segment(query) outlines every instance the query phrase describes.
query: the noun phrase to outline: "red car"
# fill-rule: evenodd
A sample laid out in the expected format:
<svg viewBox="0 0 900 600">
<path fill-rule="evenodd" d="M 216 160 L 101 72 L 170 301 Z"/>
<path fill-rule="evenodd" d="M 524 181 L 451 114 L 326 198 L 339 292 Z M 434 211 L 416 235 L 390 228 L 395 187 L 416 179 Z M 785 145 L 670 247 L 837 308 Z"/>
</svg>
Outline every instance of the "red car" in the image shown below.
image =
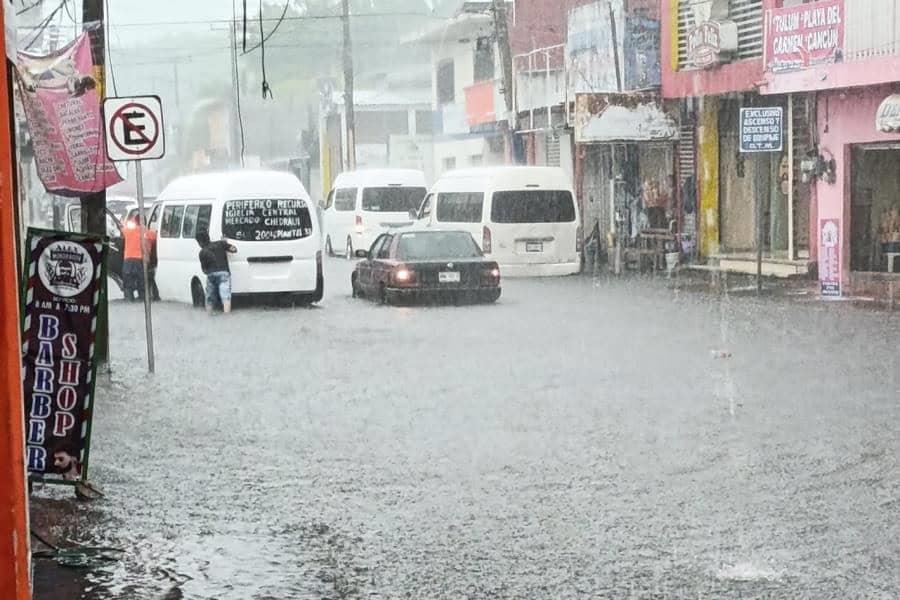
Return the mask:
<svg viewBox="0 0 900 600">
<path fill-rule="evenodd" d="M 470 233 L 461 231 L 421 230 L 404 230 L 381 234 L 368 250 L 357 250 L 356 255 L 363 259 L 356 266 L 350 280 L 354 297 L 370 297 L 385 303 L 392 303 L 405 299 L 428 299 L 477 300 L 494 303 L 501 296 L 500 271 L 498 263 L 486 259 Z"/>
</svg>

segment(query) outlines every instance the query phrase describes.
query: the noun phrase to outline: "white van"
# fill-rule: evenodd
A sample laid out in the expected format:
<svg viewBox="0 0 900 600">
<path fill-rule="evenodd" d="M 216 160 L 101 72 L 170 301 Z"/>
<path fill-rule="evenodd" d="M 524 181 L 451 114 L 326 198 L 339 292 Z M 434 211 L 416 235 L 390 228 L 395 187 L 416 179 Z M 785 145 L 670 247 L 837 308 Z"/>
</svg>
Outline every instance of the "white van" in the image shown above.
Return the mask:
<svg viewBox="0 0 900 600">
<path fill-rule="evenodd" d="M 149 227 L 156 231 L 158 264 L 156 280 L 162 298 L 203 305 L 205 278 L 199 264 L 199 246 L 195 239 L 197 232 L 207 229 L 212 240 L 227 239 L 238 251 L 229 255 L 233 295 L 280 293 L 299 294 L 309 301 L 318 302 L 322 298 L 324 286 L 321 244 L 321 231 L 307 192 L 295 176 L 285 172 L 239 170 L 230 172 L 186 176 L 173 180 L 159 196 L 150 215 Z"/>
<path fill-rule="evenodd" d="M 354 250 L 367 250 L 378 236 L 389 229 L 410 226 L 415 220 L 410 216 L 419 208 L 427 190 L 425 176 L 422 171 L 406 169 L 371 169 L 346 172 L 338 175 L 324 204 L 324 215 L 325 247 L 328 254 L 342 253 L 348 258 L 354 257 Z"/>
<path fill-rule="evenodd" d="M 575 274 L 581 271 L 581 224 L 575 196 L 570 179 L 562 169 L 554 167 L 489 167 L 448 171 L 436 182 L 424 200 L 418 214 L 420 223 L 430 227 L 467 230 L 481 243 L 484 254 L 498 262 L 504 276 L 546 276 Z"/>
</svg>

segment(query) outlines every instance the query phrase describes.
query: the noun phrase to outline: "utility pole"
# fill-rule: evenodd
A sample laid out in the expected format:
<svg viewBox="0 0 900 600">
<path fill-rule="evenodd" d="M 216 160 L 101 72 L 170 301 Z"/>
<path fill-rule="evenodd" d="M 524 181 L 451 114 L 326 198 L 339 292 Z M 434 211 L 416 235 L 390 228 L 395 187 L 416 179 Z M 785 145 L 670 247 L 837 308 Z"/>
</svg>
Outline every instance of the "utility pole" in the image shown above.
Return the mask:
<svg viewBox="0 0 900 600">
<path fill-rule="evenodd" d="M 492 6 L 494 33 L 500 57 L 503 92 L 506 110 L 506 126 L 504 130 L 504 135 L 508 159 L 513 163 L 512 133 L 515 129 L 517 116 L 515 112 L 514 81 L 513 65 L 509 40 L 506 0 L 492 0 Z"/>
<path fill-rule="evenodd" d="M 231 103 L 232 123 L 232 142 L 234 151 L 234 155 L 230 158 L 234 161 L 239 154 L 239 166 L 244 167 L 243 128 L 243 124 L 241 121 L 241 111 L 240 107 L 241 99 L 241 92 L 239 84 L 239 67 L 237 57 L 237 21 L 235 18 L 229 26 L 230 56 L 231 62 L 231 82 L 235 100 Z"/>
<path fill-rule="evenodd" d="M 347 147 L 346 151 L 347 161 L 346 170 L 354 170 L 356 166 L 355 116 L 354 103 L 354 75 L 353 58 L 350 25 L 350 9 L 349 0 L 342 0 L 343 50 L 344 94 L 344 106 L 345 114 Z"/>
<path fill-rule="evenodd" d="M 97 89 L 100 96 L 99 100 L 101 105 L 106 95 L 105 76 L 105 57 L 106 51 L 104 21 L 104 0 L 83 0 L 82 21 L 85 26 L 96 21 L 100 26 L 89 29 L 91 51 L 94 68 L 94 77 L 97 83 Z M 106 236 L 106 189 L 80 197 L 83 232 Z M 96 359 L 99 364 L 107 363 L 109 354 L 108 293 L 107 281 L 105 277 L 101 284 L 101 300 L 98 311 L 96 338 Z"/>
<path fill-rule="evenodd" d="M 4 59 L 4 67 L 0 76 L 0 172 L 0 342 L 4 359 L 0 363 L 0 452 L 4 458 L 0 465 L 0 573 L 0 598 L 12 600 L 28 600 L 30 596 L 30 559 L 26 479 L 24 425 L 24 404 L 22 385 L 19 301 L 19 283 L 15 226 L 15 199 L 13 163 L 14 151 L 11 127 L 10 63 Z M 10 4 L 3 2 L 0 6 L 0 21 L 4 21 L 4 12 Z M 0 48 L 5 48 L 5 30 L 0 27 Z"/>
</svg>

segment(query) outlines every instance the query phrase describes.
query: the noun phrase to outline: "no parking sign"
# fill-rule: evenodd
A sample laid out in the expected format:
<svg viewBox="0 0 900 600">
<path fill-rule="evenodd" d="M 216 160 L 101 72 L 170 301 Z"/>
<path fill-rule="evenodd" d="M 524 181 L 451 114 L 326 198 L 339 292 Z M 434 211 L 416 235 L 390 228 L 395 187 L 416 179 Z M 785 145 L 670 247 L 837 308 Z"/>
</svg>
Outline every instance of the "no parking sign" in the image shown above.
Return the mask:
<svg viewBox="0 0 900 600">
<path fill-rule="evenodd" d="M 111 161 L 131 161 L 150 160 L 162 158 L 165 152 L 163 117 L 161 99 L 157 96 L 143 96 L 127 98 L 107 98 L 104 103 L 104 119 L 106 130 L 107 154 Z"/>
<path fill-rule="evenodd" d="M 120 97 L 105 99 L 103 107 L 107 154 L 110 160 L 116 162 L 135 161 L 135 180 L 140 220 L 140 240 L 147 240 L 142 171 L 142 161 L 162 158 L 165 153 L 165 142 L 162 103 L 158 96 Z M 143 294 L 145 314 L 148 361 L 149 372 L 154 372 L 155 368 L 150 297 L 151 281 L 148 264 L 148 254 L 145 250 L 146 244 L 140 243 L 143 272 Z"/>
</svg>

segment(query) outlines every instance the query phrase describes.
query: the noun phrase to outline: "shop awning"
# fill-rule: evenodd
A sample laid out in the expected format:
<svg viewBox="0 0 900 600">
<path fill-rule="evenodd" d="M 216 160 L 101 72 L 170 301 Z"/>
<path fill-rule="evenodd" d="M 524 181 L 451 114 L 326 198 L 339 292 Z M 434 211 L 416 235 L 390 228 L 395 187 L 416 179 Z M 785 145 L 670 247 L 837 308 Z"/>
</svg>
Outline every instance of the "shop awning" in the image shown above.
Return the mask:
<svg viewBox="0 0 900 600">
<path fill-rule="evenodd" d="M 887 97 L 881 104 L 876 114 L 876 130 L 886 133 L 895 133 L 900 132 L 900 94 L 894 94 Z"/>
<path fill-rule="evenodd" d="M 577 94 L 575 105 L 575 135 L 577 143 L 591 143 L 673 141 L 678 140 L 678 127 L 675 118 L 665 110 L 659 97 L 652 94 Z"/>
</svg>

